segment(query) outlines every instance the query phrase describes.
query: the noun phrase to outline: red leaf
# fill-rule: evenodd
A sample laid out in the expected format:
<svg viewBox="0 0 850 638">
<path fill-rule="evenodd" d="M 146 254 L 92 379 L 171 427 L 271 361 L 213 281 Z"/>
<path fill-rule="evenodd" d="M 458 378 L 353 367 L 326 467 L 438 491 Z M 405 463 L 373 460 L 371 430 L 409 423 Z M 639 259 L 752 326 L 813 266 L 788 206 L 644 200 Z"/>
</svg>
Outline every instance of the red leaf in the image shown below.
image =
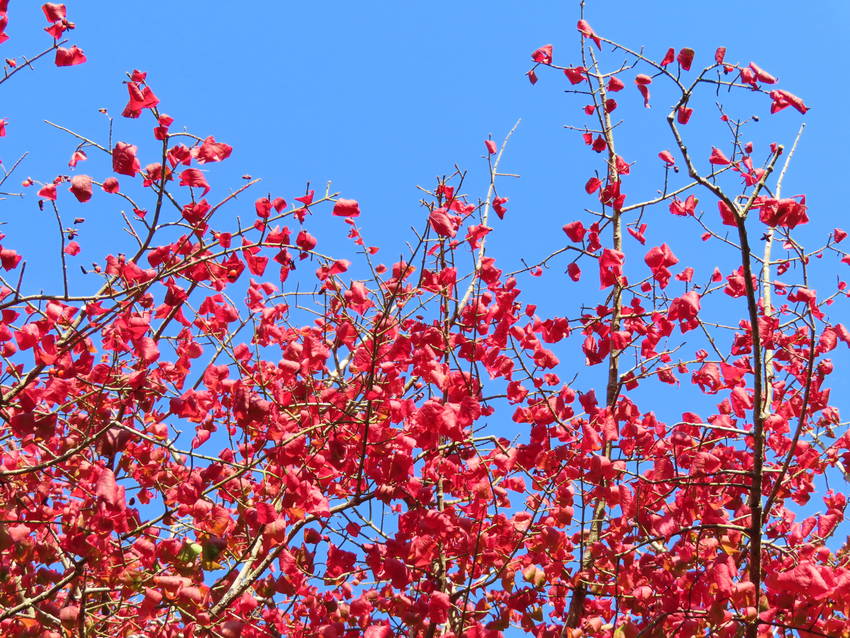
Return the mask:
<svg viewBox="0 0 850 638">
<path fill-rule="evenodd" d="M 486 148 L 488 152 L 488 154 L 494 154 L 497 152 L 497 148 L 495 142 L 492 140 L 488 139 L 484 142 Z"/>
<path fill-rule="evenodd" d="M 622 268 L 625 258 L 624 253 L 613 249 L 605 248 L 599 258 L 600 288 L 604 289 L 616 284 L 622 274 Z"/>
<path fill-rule="evenodd" d="M 81 64 L 87 61 L 83 51 L 76 46 L 69 47 L 71 48 L 58 47 L 55 56 L 55 65 L 59 67 L 72 66 Z"/>
<path fill-rule="evenodd" d="M 371 625 L 365 629 L 364 638 L 392 638 L 395 634 L 388 624 L 381 624 L 379 625 Z"/>
<path fill-rule="evenodd" d="M 312 250 L 317 244 L 316 238 L 312 236 L 309 232 L 305 230 L 301 230 L 296 238 L 296 245 L 303 250 L 306 251 Z"/>
<path fill-rule="evenodd" d="M 587 231 L 581 221 L 575 221 L 564 225 L 562 229 L 572 241 L 577 243 L 582 241 Z"/>
<path fill-rule="evenodd" d="M 69 161 L 68 166 L 74 168 L 78 163 L 78 162 L 86 160 L 87 156 L 85 152 L 81 150 L 76 150 L 72 155 Z"/>
<path fill-rule="evenodd" d="M 582 19 L 578 21 L 577 28 L 584 36 L 593 40 L 599 50 L 601 50 L 601 41 L 597 34 L 593 30 L 587 21 Z"/>
<path fill-rule="evenodd" d="M 691 326 L 696 327 L 695 319 L 700 309 L 700 298 L 698 293 L 692 290 L 671 302 L 668 310 L 668 314 L 667 318 L 671 320 L 678 320 Z"/>
<path fill-rule="evenodd" d="M 465 240 L 469 242 L 470 246 L 474 250 L 478 248 L 482 239 L 493 230 L 491 228 L 483 225 L 470 225 L 468 228 Z"/>
<path fill-rule="evenodd" d="M 134 118 L 138 118 L 142 110 L 156 107 L 159 101 L 148 86 L 141 88 L 137 82 L 128 82 L 127 86 L 129 94 L 129 100 L 122 113 L 123 117 Z M 166 124 L 160 122 L 160 126 L 167 128 L 170 123 Z M 171 118 L 167 118 L 172 121 Z"/>
<path fill-rule="evenodd" d="M 644 234 L 647 228 L 647 224 L 644 223 L 637 229 L 631 227 L 627 227 L 627 232 L 640 243 L 643 245 L 647 242 Z"/>
<path fill-rule="evenodd" d="M 155 361 L 159 358 L 160 352 L 156 343 L 151 337 L 143 337 L 136 342 L 136 351 L 139 357 L 143 362 L 148 363 Z"/>
<path fill-rule="evenodd" d="M 737 226 L 736 215 L 728 206 L 724 201 L 718 199 L 718 208 L 720 212 L 722 223 L 725 225 L 733 226 Z"/>
<path fill-rule="evenodd" d="M 332 213 L 334 216 L 343 217 L 356 217 L 360 215 L 360 209 L 358 201 L 351 199 L 338 199 L 335 203 Z"/>
<path fill-rule="evenodd" d="M 644 261 L 651 270 L 655 279 L 659 282 L 661 288 L 665 288 L 669 281 L 671 274 L 668 269 L 670 266 L 675 265 L 679 261 L 665 242 L 660 246 L 654 247 L 649 250 L 645 256 Z"/>
<path fill-rule="evenodd" d="M 650 94 L 648 87 L 644 84 L 638 84 L 637 87 L 644 99 L 644 104 L 645 108 L 649 108 L 650 106 L 649 102 Z"/>
<path fill-rule="evenodd" d="M 540 47 L 533 52 L 531 56 L 533 61 L 541 64 L 550 65 L 552 61 L 553 46 L 549 44 Z"/>
<path fill-rule="evenodd" d="M 306 195 L 299 197 L 295 198 L 295 200 L 301 203 L 305 206 L 310 206 L 313 200 L 315 191 L 311 189 Z"/>
<path fill-rule="evenodd" d="M 671 203 L 669 209 L 672 214 L 683 216 L 694 215 L 696 206 L 698 204 L 698 200 L 693 195 L 689 195 L 684 202 L 675 197 Z"/>
<path fill-rule="evenodd" d="M 57 198 L 56 185 L 52 183 L 44 186 L 37 193 L 38 197 L 42 198 L 47 200 L 56 201 Z"/>
<path fill-rule="evenodd" d="M 32 323 L 28 323 L 19 330 L 14 333 L 14 336 L 18 346 L 22 350 L 26 350 L 33 347 L 39 340 L 41 336 L 38 326 Z"/>
<path fill-rule="evenodd" d="M 95 493 L 97 497 L 114 506 L 118 506 L 124 501 L 117 485 L 113 471 L 104 467 L 98 477 L 95 486 Z"/>
<path fill-rule="evenodd" d="M 807 113 L 808 109 L 802 99 L 795 95 L 783 90 L 774 90 L 769 93 L 772 100 L 770 112 L 773 114 L 784 109 L 789 106 L 793 106 L 798 111 L 803 114 Z"/>
<path fill-rule="evenodd" d="M 445 208 L 439 208 L 432 211 L 429 215 L 429 222 L 431 226 L 438 235 L 446 237 L 455 237 L 456 233 L 456 229 Z"/>
<path fill-rule="evenodd" d="M 600 153 L 607 148 L 607 144 L 604 138 L 601 135 L 596 137 L 593 141 L 592 148 L 595 152 Z"/>
<path fill-rule="evenodd" d="M 270 215 L 272 207 L 271 201 L 267 197 L 258 198 L 255 202 L 255 211 L 257 216 L 263 219 L 267 219 Z"/>
<path fill-rule="evenodd" d="M 782 226 L 791 229 L 808 222 L 807 209 L 805 202 L 805 197 L 801 197 L 800 201 L 794 198 L 775 199 L 771 198 L 757 198 L 752 207 L 760 210 L 759 216 L 761 221 L 770 226 Z"/>
<path fill-rule="evenodd" d="M 185 169 L 180 175 L 180 180 L 179 185 L 192 187 L 203 188 L 203 192 L 202 196 L 204 196 L 210 191 L 210 187 L 202 171 L 198 169 L 191 168 L 189 169 Z"/>
<path fill-rule="evenodd" d="M 648 87 L 648 85 L 652 83 L 652 78 L 649 76 L 644 74 L 640 74 L 635 77 L 635 83 L 644 100 L 644 106 L 649 109 L 649 101 L 650 93 Z"/>
<path fill-rule="evenodd" d="M 197 148 L 196 156 L 198 163 L 202 164 L 206 163 L 223 161 L 231 155 L 232 147 L 224 143 L 216 142 L 214 136 L 209 136 L 204 141 L 201 146 Z"/>
<path fill-rule="evenodd" d="M 578 67 L 565 68 L 564 72 L 570 83 L 574 85 L 582 82 L 585 77 L 586 69 L 582 66 Z"/>
<path fill-rule="evenodd" d="M 440 624 L 446 622 L 448 616 L 447 612 L 452 606 L 451 600 L 445 592 L 435 591 L 431 593 L 429 604 L 429 617 L 431 622 L 435 624 Z"/>
<path fill-rule="evenodd" d="M 695 53 L 693 49 L 689 48 L 682 48 L 679 52 L 677 57 L 677 61 L 682 68 L 686 71 L 690 70 L 694 57 Z"/>
<path fill-rule="evenodd" d="M 140 170 L 140 163 L 136 155 L 137 151 L 137 147 L 123 142 L 118 142 L 115 146 L 112 152 L 112 157 L 113 169 L 116 173 L 134 177 Z"/>
<path fill-rule="evenodd" d="M 607 87 L 608 91 L 612 92 L 616 92 L 621 90 L 626 86 L 620 79 L 613 75 L 609 80 Z"/>
<path fill-rule="evenodd" d="M 710 163 L 716 165 L 727 165 L 731 163 L 729 159 L 720 150 L 713 146 L 712 149 L 709 160 Z"/>
<path fill-rule="evenodd" d="M 109 177 L 103 181 L 102 186 L 102 190 L 108 193 L 118 193 L 120 189 L 119 183 L 116 177 Z"/>
<path fill-rule="evenodd" d="M 0 247 L 0 265 L 7 271 L 15 268 L 20 262 L 23 257 L 14 250 Z"/>
<path fill-rule="evenodd" d="M 766 84 L 775 84 L 778 80 L 778 79 L 758 66 L 755 62 L 750 62 L 749 67 L 755 74 L 758 80 Z"/>
<path fill-rule="evenodd" d="M 675 166 L 675 160 L 673 154 L 666 150 L 659 153 L 658 156 L 667 166 Z"/>
<path fill-rule="evenodd" d="M 64 4 L 50 3 L 45 3 L 41 8 L 48 22 L 52 23 L 63 20 L 67 16 L 66 7 Z"/>
<path fill-rule="evenodd" d="M 507 201 L 508 203 L 508 198 L 500 197 L 494 197 L 492 204 L 493 209 L 496 213 L 499 219 L 503 219 L 505 214 L 508 211 L 504 205 Z"/>
<path fill-rule="evenodd" d="M 25 524 L 17 524 L 11 525 L 6 530 L 9 535 L 10 540 L 15 543 L 20 544 L 26 541 L 31 531 Z"/>
<path fill-rule="evenodd" d="M 86 175 L 75 175 L 70 179 L 71 185 L 69 189 L 72 192 L 79 202 L 86 202 L 90 200 L 93 193 L 91 176 Z"/>
</svg>

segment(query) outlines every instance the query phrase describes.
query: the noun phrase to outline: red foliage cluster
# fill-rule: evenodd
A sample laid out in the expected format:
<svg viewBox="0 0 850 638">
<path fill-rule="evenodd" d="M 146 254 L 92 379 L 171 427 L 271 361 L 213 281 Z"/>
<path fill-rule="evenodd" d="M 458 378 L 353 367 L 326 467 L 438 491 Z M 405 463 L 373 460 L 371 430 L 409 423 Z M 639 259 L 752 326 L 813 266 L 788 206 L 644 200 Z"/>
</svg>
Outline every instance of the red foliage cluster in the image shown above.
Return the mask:
<svg viewBox="0 0 850 638">
<path fill-rule="evenodd" d="M 535 65 L 556 68 L 589 99 L 584 140 L 603 159 L 601 173 L 589 178 L 584 190 L 597 201 L 594 221 L 565 224 L 568 277 L 581 280 L 580 261 L 595 261 L 603 297 L 575 313 L 546 317 L 521 299 L 522 273 L 506 274 L 485 251 L 493 211 L 500 219 L 509 211 L 496 189 L 500 152 L 492 139 L 485 142 L 492 186 L 482 203 L 458 195 L 461 174 L 435 185 L 409 253 L 393 263 L 380 264 L 358 225 L 361 205 L 334 193 L 258 197 L 248 209 L 252 223 L 237 225 L 228 212 L 255 180 L 216 200 L 209 165 L 229 159 L 232 148 L 212 137 L 174 135 L 144 72 L 130 74 L 125 118 L 150 118 L 159 151 L 149 164 L 131 141 L 102 146 L 79 134 L 70 164 L 74 171 L 93 149 L 110 157 L 113 174 L 60 176 L 39 185 L 40 204 L 60 220 L 64 292 L 23 290 L 21 254 L 0 245 L 0 410 L 7 427 L 0 446 L 0 631 L 9 636 L 302 636 L 387 638 L 394 635 L 496 638 L 513 625 L 536 637 L 742 636 L 841 636 L 850 633 L 850 552 L 834 541 L 847 501 L 838 491 L 822 494 L 824 510 L 795 519 L 794 505 L 808 502 L 825 474 L 850 462 L 850 436 L 829 398 L 830 354 L 850 333 L 826 314 L 845 289 L 819 296 L 807 283 L 812 256 L 789 233 L 809 220 L 804 197 L 783 198 L 773 171 L 785 150 L 776 144 L 760 166 L 734 127 L 728 153 L 714 147 L 705 162 L 696 162 L 679 129 L 692 118 L 691 95 L 703 88 L 766 93 L 774 111 L 804 103 L 787 91 L 761 89 L 777 80 L 755 64 L 732 65 L 721 48 L 699 72 L 697 51 L 669 49 L 660 63 L 626 49 L 635 66 L 611 73 L 601 68 L 602 45 L 620 49 L 581 20 L 582 66 L 557 67 L 551 44 L 533 51 Z M 678 97 L 667 118 L 676 152 L 660 151 L 663 190 L 650 201 L 626 204 L 632 165 L 614 151 L 613 93 L 636 66 L 633 81 L 648 108 L 650 86 L 670 85 Z M 109 254 L 88 273 L 99 285 L 70 290 L 66 267 L 83 250 L 95 252 L 79 228 L 63 229 L 60 211 L 68 192 L 89 207 L 129 203 L 135 215 L 124 217 L 138 248 L 131 254 Z M 646 248 L 652 208 L 730 250 L 737 263 L 726 275 L 717 268 L 697 286 L 698 264 L 683 265 L 667 241 Z M 665 406 L 643 407 L 637 387 L 687 384 L 710 400 L 665 422 Z M 327 254 L 309 228 L 314 215 L 338 216 L 357 262 Z M 82 50 L 59 46 L 68 22 L 64 5 L 45 4 L 58 66 L 85 62 Z M 606 369 L 601 389 L 563 381 L 584 365 Z M 494 435 L 490 422 L 511 413 L 516 439 Z M 837 245 L 847 234 L 836 228 L 818 251 L 849 259 Z M 697 191 L 719 205 L 721 220 L 700 211 Z M 538 276 L 557 254 L 525 269 Z M 680 165 L 688 177 L 667 187 Z M 717 302 L 726 319 L 709 317 Z"/>
</svg>

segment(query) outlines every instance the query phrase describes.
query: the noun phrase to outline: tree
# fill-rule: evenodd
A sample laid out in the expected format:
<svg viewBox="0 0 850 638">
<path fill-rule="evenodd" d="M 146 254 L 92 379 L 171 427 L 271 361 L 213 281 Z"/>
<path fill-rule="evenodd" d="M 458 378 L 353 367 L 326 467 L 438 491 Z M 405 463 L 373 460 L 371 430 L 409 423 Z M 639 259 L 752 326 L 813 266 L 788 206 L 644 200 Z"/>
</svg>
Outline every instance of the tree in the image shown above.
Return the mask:
<svg viewBox="0 0 850 638">
<path fill-rule="evenodd" d="M 500 636 L 517 628 L 536 636 L 850 636 L 850 553 L 836 535 L 844 519 L 845 495 L 821 488 L 824 477 L 840 478 L 850 460 L 850 435 L 830 399 L 831 354 L 850 334 L 834 315 L 847 293 L 841 280 L 826 295 L 811 288 L 821 256 L 850 263 L 838 227 L 814 250 L 799 243 L 797 227 L 809 222 L 805 198 L 782 193 L 796 145 L 747 140 L 759 119 L 737 115 L 746 105 L 769 102 L 771 113 L 808 108 L 756 63 L 738 64 L 719 47 L 712 57 L 670 48 L 660 61 L 603 37 L 581 16 L 581 66 L 561 66 L 550 44 L 533 51 L 532 84 L 555 70 L 582 101 L 586 118 L 574 128 L 600 161 L 585 185 L 589 217 L 565 224 L 565 247 L 508 274 L 486 251 L 487 237 L 507 211 L 499 166 L 508 141 L 484 140 L 490 185 L 480 202 L 462 194 L 465 174 L 459 170 L 427 190 L 422 223 L 403 255 L 387 265 L 361 233 L 359 202 L 334 192 L 308 189 L 289 203 L 274 193 L 256 196 L 248 223 L 232 214 L 258 182 L 249 178 L 224 199 L 208 201 L 209 179 L 233 149 L 214 137 L 174 131 L 143 71 L 128 74 L 125 118 L 151 118 L 158 152 L 143 169 L 136 143 L 101 139 L 61 127 L 73 140 L 70 175 L 24 183 L 56 222 L 61 243 L 59 290 L 44 292 L 24 277 L 25 261 L 3 237 L 0 342 L 3 433 L 0 461 L 0 629 L 8 636 Z M 74 275 L 75 258 L 86 246 L 78 219 L 68 228 L 62 205 L 72 198 L 91 206 L 129 208 L 122 220 L 134 246 Z M 646 117 L 665 117 L 669 135 L 646 170 L 619 153 L 617 100 L 673 105 Z M 519 290 L 524 277 L 544 275 L 562 286 L 565 272 L 577 288 L 590 279 L 602 292 L 542 318 Z M 5 82 L 43 56 L 64 67 L 86 62 L 84 52 L 64 40 L 72 25 L 63 4 L 43 6 L 53 44 L 31 59 L 7 59 Z M 310 231 L 313 215 L 341 217 L 351 245 L 346 258 L 326 253 Z M 714 98 L 725 130 L 703 154 L 691 131 L 712 112 Z M 678 261 L 676 247 L 709 246 L 718 266 L 711 272 Z M 646 387 L 678 387 L 689 407 L 678 419 Z M 562 380 L 585 366 L 604 371 L 596 388 Z M 648 225 L 661 226 L 668 241 L 646 247 Z M 494 434 L 493 422 L 514 422 L 515 439 Z M 638 176 L 661 177 L 643 202 Z M 98 153 L 110 164 L 92 177 L 84 171 Z M 803 508 L 816 495 L 825 506 Z"/>
</svg>

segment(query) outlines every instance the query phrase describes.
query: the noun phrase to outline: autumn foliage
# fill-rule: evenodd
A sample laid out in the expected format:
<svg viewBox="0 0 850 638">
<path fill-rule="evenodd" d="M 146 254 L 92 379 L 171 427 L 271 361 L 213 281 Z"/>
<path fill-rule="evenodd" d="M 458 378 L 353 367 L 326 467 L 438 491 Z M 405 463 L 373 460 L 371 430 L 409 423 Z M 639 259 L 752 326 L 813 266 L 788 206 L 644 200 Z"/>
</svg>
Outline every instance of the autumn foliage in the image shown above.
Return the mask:
<svg viewBox="0 0 850 638">
<path fill-rule="evenodd" d="M 0 634 L 5 636 L 432 637 L 494 638 L 522 633 L 541 637 L 850 636 L 850 551 L 838 533 L 845 516 L 846 495 L 823 487 L 826 476 L 845 486 L 850 435 L 830 397 L 831 352 L 849 346 L 844 281 L 815 292 L 816 271 L 850 263 L 841 228 L 823 230 L 828 213 L 808 210 L 805 195 L 783 193 L 782 178 L 793 168 L 796 122 L 808 106 L 755 62 L 737 63 L 739 52 L 662 49 L 657 58 L 609 40 L 581 18 L 582 48 L 568 52 L 545 45 L 532 52 L 530 82 L 560 82 L 579 106 L 574 142 L 587 146 L 586 191 L 569 194 L 588 214 L 563 220 L 564 248 L 551 255 L 526 254 L 518 271 L 487 254 L 487 238 L 511 210 L 498 167 L 508 143 L 487 138 L 483 146 L 490 187 L 479 199 L 465 195 L 461 171 L 433 185 L 405 252 L 370 245 L 359 219 L 382 215 L 333 190 L 268 194 L 250 177 L 215 198 L 216 163 L 227 161 L 233 148 L 213 135 L 178 132 L 155 94 L 156 78 L 136 69 L 108 91 L 117 113 L 111 143 L 85 131 L 56 131 L 70 158 L 68 174 L 22 179 L 7 165 L 2 189 L 22 188 L 25 198 L 3 202 L 6 214 L 25 205 L 58 221 L 57 286 L 27 279 L 16 236 L 2 237 L 0 292 Z M 72 67 L 87 60 L 73 42 L 72 6 L 47 3 L 45 51 L 29 58 L 8 58 L 2 85 L 38 60 Z M 617 103 L 634 102 L 668 127 L 666 140 L 647 140 L 641 167 L 617 150 Z M 126 226 L 132 251 L 105 254 L 63 210 L 79 202 Z M 756 120 L 739 116 L 735 101 L 746 100 L 788 122 L 788 140 L 760 140 Z M 562 311 L 545 317 L 520 289 L 541 275 L 563 297 Z M 313 220 L 333 216 L 349 247 L 344 255 L 327 253 Z M 717 266 L 709 269 L 676 253 L 683 240 L 717 255 Z M 122 117 L 149 121 L 149 140 L 125 140 Z M 691 131 L 711 121 L 725 127 L 709 146 L 690 142 Z M 673 415 L 659 388 L 684 392 L 690 407 Z M 808 223 L 823 240 L 806 248 L 794 233 Z M 0 0 L 0 32 L 6 28 L 7 1 Z"/>
</svg>

